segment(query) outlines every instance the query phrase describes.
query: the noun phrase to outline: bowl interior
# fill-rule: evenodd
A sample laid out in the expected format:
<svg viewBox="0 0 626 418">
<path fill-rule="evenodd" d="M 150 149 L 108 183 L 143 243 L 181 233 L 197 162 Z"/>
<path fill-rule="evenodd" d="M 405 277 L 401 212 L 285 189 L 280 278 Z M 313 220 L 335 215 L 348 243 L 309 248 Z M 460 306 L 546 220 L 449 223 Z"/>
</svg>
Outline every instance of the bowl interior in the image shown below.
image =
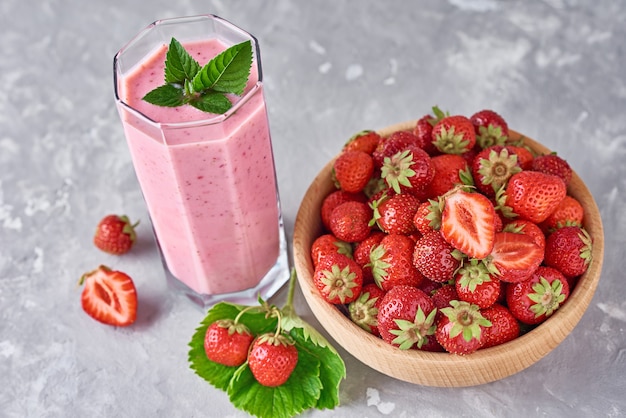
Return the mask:
<svg viewBox="0 0 626 418">
<path fill-rule="evenodd" d="M 481 350 L 467 356 L 460 356 L 447 353 L 435 353 L 416 350 L 401 350 L 388 344 L 358 327 L 337 308 L 323 300 L 312 282 L 313 268 L 310 253 L 311 244 L 323 231 L 320 210 L 324 197 L 334 189 L 331 174 L 333 161 L 330 161 L 321 171 L 311 184 L 304 197 L 296 217 L 293 241 L 294 261 L 299 283 L 309 306 L 320 323 L 337 343 L 352 355 L 368 366 L 397 379 L 421 385 L 445 387 L 458 387 L 476 385 L 498 380 L 523 370 L 538 361 L 561 343 L 577 324 L 591 301 L 599 280 L 603 261 L 604 243 L 603 229 L 598 208 L 593 197 L 579 176 L 574 172 L 567 192 L 580 201 L 584 208 L 584 226 L 593 238 L 593 261 L 586 273 L 581 277 L 566 303 L 546 321 L 517 339 L 501 345 Z M 510 136 L 514 139 L 523 138 L 527 145 L 539 153 L 550 153 L 547 148 L 533 140 L 511 130 Z M 386 127 L 378 132 L 384 137 L 395 131 L 412 129 L 415 125 L 415 120 Z"/>
</svg>

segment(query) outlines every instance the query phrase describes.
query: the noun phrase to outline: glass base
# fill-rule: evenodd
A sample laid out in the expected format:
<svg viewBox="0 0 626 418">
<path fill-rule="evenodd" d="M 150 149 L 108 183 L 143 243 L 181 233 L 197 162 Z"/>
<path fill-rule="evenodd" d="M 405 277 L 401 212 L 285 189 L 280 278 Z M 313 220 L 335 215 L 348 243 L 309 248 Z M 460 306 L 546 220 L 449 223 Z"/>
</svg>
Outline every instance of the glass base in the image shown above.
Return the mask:
<svg viewBox="0 0 626 418">
<path fill-rule="evenodd" d="M 272 296 L 277 293 L 280 289 L 290 278 L 290 270 L 287 245 L 283 222 L 281 221 L 279 227 L 279 255 L 275 263 L 265 275 L 258 285 L 255 287 L 236 292 L 210 295 L 197 293 L 171 274 L 165 262 L 162 254 L 160 254 L 164 269 L 168 287 L 174 291 L 184 295 L 193 302 L 203 308 L 208 308 L 220 302 L 228 302 L 243 305 L 249 305 L 253 306 L 258 305 L 258 299 L 260 296 L 263 300 L 267 300 Z M 157 244 L 160 253 L 161 250 L 157 239 Z"/>
</svg>

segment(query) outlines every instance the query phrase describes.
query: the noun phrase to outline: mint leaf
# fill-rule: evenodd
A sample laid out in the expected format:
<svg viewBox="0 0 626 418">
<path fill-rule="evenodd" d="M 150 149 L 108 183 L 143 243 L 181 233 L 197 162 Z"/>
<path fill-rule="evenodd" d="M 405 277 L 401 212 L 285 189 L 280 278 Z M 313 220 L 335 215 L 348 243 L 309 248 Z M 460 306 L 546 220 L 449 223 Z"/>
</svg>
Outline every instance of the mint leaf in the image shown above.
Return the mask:
<svg viewBox="0 0 626 418">
<path fill-rule="evenodd" d="M 317 376 L 320 365 L 318 360 L 298 345 L 298 362 L 288 381 L 284 384 L 274 388 L 262 386 L 256 381 L 249 368 L 242 366 L 228 388 L 228 395 L 234 406 L 260 418 L 289 418 L 299 414 L 309 408 L 315 407 L 322 387 L 321 381 Z"/>
<path fill-rule="evenodd" d="M 247 83 L 250 72 L 252 60 L 251 41 L 247 41 L 233 46 L 224 51 L 206 64 L 195 76 L 192 81 L 194 91 L 198 92 L 208 90 L 225 93 L 232 93 L 238 95 L 242 94 Z"/>
<path fill-rule="evenodd" d="M 144 96 L 143 100 L 155 105 L 167 107 L 177 107 L 185 104 L 189 104 L 204 112 L 219 114 L 225 113 L 232 107 L 232 103 L 225 94 L 241 95 L 246 87 L 250 73 L 252 62 L 252 46 L 251 41 L 246 41 L 231 47 L 216 56 L 203 67 L 192 57 L 176 39 L 172 38 L 166 55 L 165 68 L 165 84 L 154 89 Z"/>
<path fill-rule="evenodd" d="M 194 78 L 200 69 L 200 65 L 193 58 L 175 38 L 172 38 L 166 55 L 165 68 L 165 82 L 169 84 L 172 83 L 183 84 L 185 80 L 190 80 Z"/>
<path fill-rule="evenodd" d="M 205 112 L 213 113 L 218 114 L 222 114 L 229 110 L 232 106 L 231 102 L 224 94 L 216 92 L 209 92 L 211 93 L 206 93 L 190 101 L 189 103 L 196 108 Z"/>
<path fill-rule="evenodd" d="M 143 100 L 156 105 L 166 107 L 177 107 L 184 104 L 185 98 L 183 89 L 174 85 L 167 84 L 156 88 L 148 93 L 143 98 Z"/>
</svg>

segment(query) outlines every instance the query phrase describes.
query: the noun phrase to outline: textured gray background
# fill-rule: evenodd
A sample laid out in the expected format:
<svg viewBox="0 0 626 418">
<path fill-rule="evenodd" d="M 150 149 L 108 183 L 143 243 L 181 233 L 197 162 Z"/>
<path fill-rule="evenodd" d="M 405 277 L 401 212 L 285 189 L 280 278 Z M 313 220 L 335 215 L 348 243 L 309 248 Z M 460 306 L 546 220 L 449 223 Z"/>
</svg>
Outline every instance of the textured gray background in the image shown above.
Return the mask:
<svg viewBox="0 0 626 418">
<path fill-rule="evenodd" d="M 205 313 L 182 297 L 168 294 L 150 226 L 113 101 L 112 57 L 134 34 L 155 19 L 214 12 L 255 34 L 260 40 L 279 183 L 289 239 L 300 200 L 315 175 L 353 133 L 419 117 L 436 104 L 454 113 L 468 114 L 491 107 L 506 117 L 510 125 L 560 152 L 585 180 L 600 207 L 606 232 L 605 265 L 597 293 L 577 328 L 559 347 L 533 367 L 501 381 L 477 387 L 453 389 L 423 387 L 394 380 L 368 368 L 342 350 L 349 374 L 341 387 L 341 406 L 333 411 L 312 411 L 303 415 L 312 417 L 441 416 L 624 416 L 626 385 L 626 294 L 622 264 L 625 257 L 626 116 L 625 2 L 605 0 L 496 1 L 492 0 L 404 1 L 163 1 L 3 0 L 0 4 L 0 396 L 0 417 L 198 417 L 202 416 L 245 417 L 230 405 L 226 396 L 195 376 L 187 366 L 187 343 Z M 137 324 L 124 330 L 99 325 L 81 312 L 77 282 L 81 274 L 103 263 L 126 271 L 135 278 L 141 301 Z M 116 257 L 103 255 L 90 244 L 98 218 L 109 212 L 122 212 L 142 221 L 134 255 Z M 300 293 L 296 295 L 299 311 L 306 319 L 316 324 Z M 283 293 L 274 302 L 282 304 Z"/>
</svg>

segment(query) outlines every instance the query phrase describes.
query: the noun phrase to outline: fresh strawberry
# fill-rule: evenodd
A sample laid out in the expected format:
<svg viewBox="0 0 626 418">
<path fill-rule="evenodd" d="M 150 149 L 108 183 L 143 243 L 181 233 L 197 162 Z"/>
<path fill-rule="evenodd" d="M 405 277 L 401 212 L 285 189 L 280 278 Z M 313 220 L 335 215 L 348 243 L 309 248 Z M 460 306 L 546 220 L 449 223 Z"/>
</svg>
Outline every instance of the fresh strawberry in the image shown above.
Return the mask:
<svg viewBox="0 0 626 418">
<path fill-rule="evenodd" d="M 579 276 L 586 272 L 593 259 L 592 253 L 593 245 L 592 239 L 585 228 L 576 226 L 567 226 L 558 229 L 547 237 L 545 252 L 545 264 L 558 270 L 567 277 L 574 277 Z"/>
<path fill-rule="evenodd" d="M 365 152 L 357 150 L 349 150 L 341 153 L 334 162 L 333 168 L 333 172 L 340 189 L 344 190 L 351 193 L 357 193 L 362 191 L 367 186 L 374 171 L 374 163 L 372 157 Z"/>
<path fill-rule="evenodd" d="M 371 205 L 373 210 L 373 219 L 381 230 L 389 234 L 402 234 L 407 235 L 412 234 L 416 230 L 413 219 L 420 203 L 416 197 L 410 194 L 397 194 L 390 197 L 384 195 L 380 200 L 375 202 Z"/>
<path fill-rule="evenodd" d="M 369 267 L 371 267 L 376 284 L 384 290 L 388 291 L 392 288 L 399 285 L 419 286 L 423 280 L 423 276 L 412 263 L 413 253 L 415 242 L 409 237 L 405 235 L 392 234 L 386 236 L 381 240 L 380 244 L 372 248 L 370 255 L 370 260 Z"/>
<path fill-rule="evenodd" d="M 584 209 L 580 202 L 575 198 L 567 194 L 558 205 L 554 212 L 548 216 L 549 217 L 539 225 L 543 232 L 547 234 L 553 232 L 557 229 L 566 226 L 582 226 L 584 215 Z"/>
<path fill-rule="evenodd" d="M 493 305 L 497 300 L 500 294 L 501 286 L 501 282 L 496 276 L 490 273 L 484 263 L 476 259 L 472 259 L 468 262 L 464 263 L 462 267 L 458 270 L 455 276 L 455 286 L 459 299 L 478 306 L 483 309 Z"/>
<path fill-rule="evenodd" d="M 298 351 L 292 340 L 288 337 L 282 334 L 276 335 L 273 333 L 268 333 L 257 337 L 251 347 L 248 357 L 248 365 L 254 377 L 261 385 L 269 387 L 276 387 L 285 383 L 289 378 L 297 365 L 298 359 Z"/>
<path fill-rule="evenodd" d="M 427 342 L 427 337 L 434 334 L 436 311 L 434 304 L 428 295 L 421 290 L 412 286 L 401 285 L 389 290 L 383 297 L 379 307 L 377 319 L 379 332 L 383 340 L 390 344 L 397 346 L 401 349 L 420 348 Z"/>
<path fill-rule="evenodd" d="M 427 233 L 417 240 L 414 250 L 413 257 L 413 263 L 420 273 L 430 280 L 441 283 L 452 280 L 456 271 L 460 266 L 462 257 L 443 237 L 438 231 L 432 231 Z"/>
<path fill-rule="evenodd" d="M 352 246 L 348 243 L 337 238 L 331 234 L 324 234 L 316 238 L 311 247 L 311 256 L 314 268 L 316 267 L 323 258 L 332 253 L 339 253 L 352 258 Z"/>
<path fill-rule="evenodd" d="M 435 335 L 438 341 L 446 351 L 454 354 L 463 355 L 471 354 L 480 348 L 484 342 L 483 333 L 484 329 L 491 326 L 491 322 L 483 317 L 478 306 L 462 301 L 452 300 L 449 307 L 442 308 L 440 311 L 442 314 L 438 320 Z"/>
<path fill-rule="evenodd" d="M 313 274 L 313 282 L 323 298 L 328 302 L 332 304 L 347 304 L 353 301 L 360 295 L 363 284 L 363 277 L 361 268 L 355 261 L 342 254 L 334 253 L 326 256 L 318 265 Z"/>
<path fill-rule="evenodd" d="M 436 307 L 439 311 L 443 308 L 451 306 L 450 303 L 453 300 L 459 300 L 455 285 L 450 283 L 444 283 L 443 285 L 433 291 L 431 295 L 431 298 Z"/>
<path fill-rule="evenodd" d="M 536 224 L 530 221 L 522 219 L 516 219 L 509 222 L 503 227 L 502 232 L 508 232 L 524 234 L 531 236 L 536 244 L 544 251 L 546 238 L 544 233 L 540 227 Z"/>
<path fill-rule="evenodd" d="M 442 119 L 433 127 L 432 134 L 432 139 L 435 146 L 441 153 L 462 154 L 472 149 L 476 142 L 476 136 L 474 127 L 472 123 L 467 117 L 460 115 L 455 115 L 451 116 L 447 116 Z"/>
<path fill-rule="evenodd" d="M 532 170 L 554 175 L 562 179 L 567 186 L 570 183 L 573 173 L 569 163 L 564 159 L 555 153 L 550 153 L 552 154 L 540 155 L 534 158 L 532 165 Z"/>
<path fill-rule="evenodd" d="M 486 148 L 495 145 L 504 145 L 508 138 L 509 132 L 508 125 L 504 118 L 493 110 L 485 109 L 475 113 L 469 118 L 475 129 L 477 142 L 481 148 Z"/>
<path fill-rule="evenodd" d="M 484 318 L 488 320 L 492 323 L 492 327 L 488 327 L 483 330 L 483 336 L 484 342 L 481 349 L 499 345 L 517 338 L 520 334 L 520 326 L 516 318 L 511 313 L 509 309 L 500 304 L 497 303 L 492 306 L 481 311 Z"/>
<path fill-rule="evenodd" d="M 133 281 L 130 276 L 120 271 L 116 271 L 101 265 L 95 270 L 85 274 L 81 277 L 79 284 L 84 286 L 81 297 L 81 302 L 83 310 L 94 319 L 105 324 L 116 326 L 127 326 L 135 323 L 137 308 L 137 292 Z"/>
<path fill-rule="evenodd" d="M 232 367 L 239 366 L 247 360 L 248 352 L 254 338 L 251 332 L 245 325 L 238 323 L 231 319 L 223 319 L 212 323 L 207 329 L 204 341 L 204 346 L 205 352 L 209 360 L 223 365 Z"/>
<path fill-rule="evenodd" d="M 353 150 L 357 150 L 365 152 L 371 155 L 374 151 L 382 139 L 380 135 L 376 132 L 371 130 L 365 130 L 356 134 L 348 140 L 344 146 L 343 151 Z"/>
<path fill-rule="evenodd" d="M 500 188 L 506 185 L 509 179 L 512 175 L 521 171 L 520 167 L 517 160 L 517 155 L 512 153 L 505 146 L 496 145 L 484 149 L 477 154 L 473 161 L 471 169 L 474 183 L 478 190 L 490 198 L 495 197 L 496 191 Z"/>
<path fill-rule="evenodd" d="M 487 261 L 491 272 L 495 272 L 500 280 L 504 282 L 511 283 L 519 282 L 528 279 L 542 262 L 544 255 L 544 251 L 540 246 L 536 244 L 535 239 L 529 235 L 509 232 L 496 233 L 493 250 Z"/>
<path fill-rule="evenodd" d="M 367 202 L 367 196 L 362 193 L 350 193 L 343 190 L 335 190 L 327 195 L 322 202 L 321 211 L 321 216 L 323 224 L 327 230 L 330 230 L 330 217 L 333 210 L 342 203 L 350 201 L 356 201 L 364 203 Z"/>
<path fill-rule="evenodd" d="M 413 223 L 418 231 L 423 235 L 435 230 L 438 231 L 441 225 L 441 214 L 443 207 L 443 200 L 430 200 L 422 202 L 418 207 L 413 219 Z"/>
<path fill-rule="evenodd" d="M 458 189 L 446 195 L 442 215 L 440 232 L 451 245 L 471 258 L 481 259 L 489 255 L 493 248 L 495 232 L 495 223 L 496 213 L 492 202 L 486 197 L 478 193 L 471 193 Z"/>
<path fill-rule="evenodd" d="M 527 324 L 537 324 L 543 322 L 557 310 L 565 301 L 569 296 L 569 286 L 565 276 L 555 269 L 550 267 L 540 266 L 529 279 L 524 281 L 507 286 L 506 293 L 506 297 L 507 305 L 514 316 L 521 322 Z"/>
<path fill-rule="evenodd" d="M 380 336 L 377 318 L 379 307 L 386 292 L 381 289 L 376 285 L 372 283 L 364 286 L 358 298 L 349 304 L 348 309 L 351 320 L 360 327 L 376 336 Z"/>
<path fill-rule="evenodd" d="M 374 283 L 374 280 L 370 264 L 370 254 L 373 247 L 379 244 L 382 239 L 387 235 L 380 231 L 372 231 L 369 236 L 360 242 L 356 243 L 353 252 L 353 258 L 362 269 L 363 277 L 363 282 L 364 284 Z"/>
<path fill-rule="evenodd" d="M 410 193 L 419 196 L 421 196 L 434 177 L 434 172 L 430 157 L 424 150 L 414 145 L 408 147 L 389 157 L 385 157 L 381 171 L 381 176 L 389 186 L 397 193 Z"/>
<path fill-rule="evenodd" d="M 435 173 L 432 180 L 426 188 L 425 194 L 428 199 L 435 199 L 452 189 L 457 185 L 471 183 L 471 174 L 468 169 L 467 161 L 461 155 L 453 154 L 442 154 L 431 158 L 431 164 Z"/>
<path fill-rule="evenodd" d="M 522 218 L 527 219 L 538 224 L 544 221 L 557 207 L 566 194 L 566 185 L 559 177 L 535 171 L 523 171 L 512 175 L 507 184 L 505 192 L 506 198 L 505 205 L 511 208 L 513 212 Z"/>
<path fill-rule="evenodd" d="M 101 250 L 108 253 L 118 255 L 128 252 L 132 247 L 136 239 L 135 228 L 139 222 L 132 224 L 126 215 L 119 216 L 117 215 L 107 215 L 99 222 L 93 240 L 95 246 Z"/>
<path fill-rule="evenodd" d="M 437 123 L 438 119 L 428 114 L 422 117 L 417 121 L 415 126 L 413 130 L 413 134 L 417 137 L 417 142 L 418 146 L 426 151 L 429 155 L 433 156 L 438 154 L 439 152 L 436 148 L 432 142 L 432 132 L 433 126 Z"/>
<path fill-rule="evenodd" d="M 419 148 L 417 137 L 410 132 L 406 131 L 397 131 L 392 133 L 387 137 L 381 140 L 372 155 L 376 167 L 380 168 L 383 166 L 385 158 L 389 158 L 411 147 Z"/>
<path fill-rule="evenodd" d="M 361 241 L 369 235 L 371 229 L 369 223 L 373 216 L 372 211 L 366 203 L 355 201 L 348 201 L 337 206 L 332 212 L 330 216 L 330 230 L 337 238 L 350 243 Z"/>
</svg>

